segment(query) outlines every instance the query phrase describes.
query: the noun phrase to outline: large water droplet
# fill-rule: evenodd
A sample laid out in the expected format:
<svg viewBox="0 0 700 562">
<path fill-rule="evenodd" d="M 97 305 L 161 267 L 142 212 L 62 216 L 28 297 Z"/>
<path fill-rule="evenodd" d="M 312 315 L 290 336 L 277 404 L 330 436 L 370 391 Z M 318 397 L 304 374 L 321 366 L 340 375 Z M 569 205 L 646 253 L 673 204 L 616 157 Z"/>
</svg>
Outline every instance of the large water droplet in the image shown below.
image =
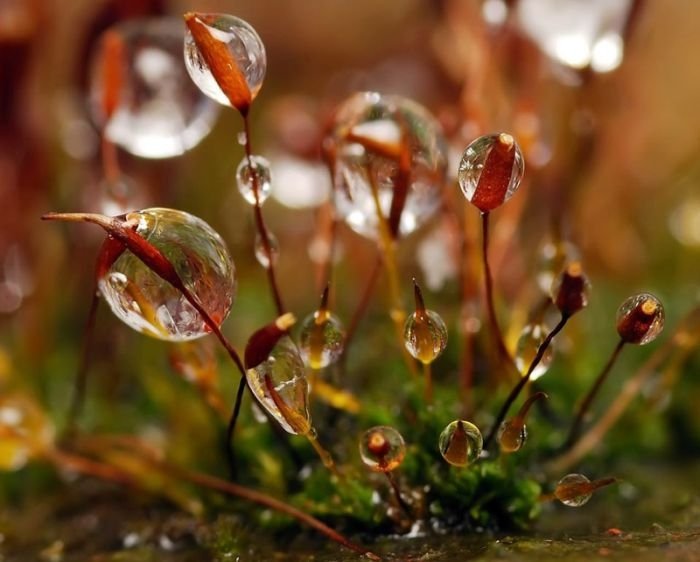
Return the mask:
<svg viewBox="0 0 700 562">
<path fill-rule="evenodd" d="M 527 430 L 526 425 L 516 418 L 504 421 L 499 428 L 497 437 L 501 451 L 505 453 L 511 453 L 519 451 L 524 444 L 527 438 Z"/>
<path fill-rule="evenodd" d="M 127 215 L 128 220 L 138 221 L 137 232 L 167 257 L 186 286 L 218 325 L 226 319 L 234 300 L 236 288 L 235 266 L 221 237 L 204 221 L 183 211 L 161 208 L 150 208 Z M 183 341 L 197 338 L 207 334 L 209 330 L 202 318 L 180 291 L 162 279 L 127 249 L 114 263 L 99 284 L 100 291 L 116 316 L 135 330 L 168 341 Z"/>
<path fill-rule="evenodd" d="M 303 320 L 299 337 L 300 350 L 305 363 L 313 369 L 322 369 L 337 361 L 342 353 L 344 346 L 345 335 L 342 324 L 335 315 L 327 311 L 321 310 L 309 315 Z"/>
<path fill-rule="evenodd" d="M 388 426 L 376 426 L 365 432 L 360 439 L 359 446 L 360 455 L 363 464 L 372 470 L 378 472 L 389 472 L 395 469 L 403 462 L 406 452 L 406 448 L 404 440 L 401 434 L 395 428 Z"/>
<path fill-rule="evenodd" d="M 413 312 L 407 319 L 404 325 L 404 344 L 408 352 L 416 359 L 425 364 L 431 363 L 446 349 L 448 338 L 447 327 L 439 314 L 431 310 Z"/>
<path fill-rule="evenodd" d="M 478 427 L 470 422 L 462 420 L 455 420 L 446 426 L 440 435 L 439 440 L 439 449 L 444 459 L 451 465 L 461 467 L 465 467 L 474 462 L 478 459 L 482 451 L 483 445 L 483 437 Z"/>
<path fill-rule="evenodd" d="M 197 19 L 203 22 L 214 39 L 224 44 L 238 65 L 239 70 L 243 75 L 254 99 L 261 88 L 266 70 L 266 53 L 262 41 L 252 26 L 243 20 L 234 16 L 226 14 L 197 14 Z M 189 30 L 185 33 L 184 52 L 186 68 L 192 80 L 202 92 L 220 104 L 230 106 L 231 102 L 221 89 L 200 52 Z"/>
<path fill-rule="evenodd" d="M 218 106 L 206 99 L 188 78 L 181 56 L 183 24 L 172 18 L 153 18 L 122 23 L 110 29 L 124 42 L 123 61 L 109 61 L 120 65 L 123 78 L 117 96 L 118 103 L 109 121 L 105 123 L 101 109 L 104 90 L 102 67 L 105 63 L 102 49 L 97 50 L 91 63 L 90 92 L 92 113 L 96 122 L 104 124 L 107 138 L 130 153 L 145 158 L 167 158 L 180 155 L 197 145 L 210 131 L 218 114 Z"/>
<path fill-rule="evenodd" d="M 522 375 L 525 375 L 535 357 L 540 346 L 544 341 L 546 337 L 546 328 L 541 324 L 528 324 L 523 329 L 517 343 L 515 358 L 515 364 Z M 551 344 L 546 350 L 540 361 L 531 374 L 529 379 L 532 381 L 536 380 L 547 372 L 553 360 L 554 354 Z"/>
<path fill-rule="evenodd" d="M 617 330 L 621 338 L 626 342 L 641 345 L 647 344 L 656 339 L 663 329 L 665 320 L 664 308 L 658 298 L 648 293 L 641 293 L 627 298 L 618 309 L 616 317 Z"/>
<path fill-rule="evenodd" d="M 266 201 L 270 194 L 272 189 L 271 176 L 271 169 L 269 161 L 263 157 L 251 155 L 252 167 L 248 158 L 244 157 L 238 167 L 236 174 L 236 179 L 239 191 L 246 201 L 252 205 L 256 205 L 256 183 L 257 185 L 257 202 L 261 205 Z"/>
<path fill-rule="evenodd" d="M 337 113 L 333 135 L 336 151 L 334 196 L 338 214 L 354 231 L 371 238 L 378 238 L 378 215 L 373 193 L 375 187 L 383 216 L 388 218 L 399 180 L 399 161 L 403 147 L 407 149 L 410 159 L 407 195 L 398 227 L 399 234 L 406 235 L 416 230 L 435 214 L 439 207 L 446 171 L 446 144 L 439 124 L 427 110 L 415 102 L 399 96 L 365 92 L 354 95 L 341 105 Z"/>
<path fill-rule="evenodd" d="M 579 489 L 582 485 L 586 489 L 590 481 L 585 475 L 575 473 L 564 476 L 558 483 L 554 492 L 555 497 L 563 504 L 570 507 L 579 507 L 584 505 L 589 501 L 592 496 L 592 491 L 583 492 Z"/>
</svg>

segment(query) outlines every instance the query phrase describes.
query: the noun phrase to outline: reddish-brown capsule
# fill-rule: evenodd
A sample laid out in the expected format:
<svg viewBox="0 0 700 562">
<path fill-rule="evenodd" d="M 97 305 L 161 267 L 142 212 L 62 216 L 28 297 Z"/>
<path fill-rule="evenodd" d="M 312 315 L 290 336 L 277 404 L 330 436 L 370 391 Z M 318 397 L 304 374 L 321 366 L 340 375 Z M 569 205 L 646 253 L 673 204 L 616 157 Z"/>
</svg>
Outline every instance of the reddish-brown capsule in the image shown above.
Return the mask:
<svg viewBox="0 0 700 562">
<path fill-rule="evenodd" d="M 624 342 L 641 345 L 651 342 L 660 334 L 663 329 L 665 316 L 663 305 L 655 296 L 648 293 L 642 293 L 630 297 L 624 301 L 618 310 L 616 320 L 618 333 Z"/>
<path fill-rule="evenodd" d="M 570 316 L 587 306 L 590 289 L 590 284 L 582 269 L 580 262 L 572 262 L 565 268 L 553 284 L 551 293 L 553 301 L 563 316 Z"/>
</svg>

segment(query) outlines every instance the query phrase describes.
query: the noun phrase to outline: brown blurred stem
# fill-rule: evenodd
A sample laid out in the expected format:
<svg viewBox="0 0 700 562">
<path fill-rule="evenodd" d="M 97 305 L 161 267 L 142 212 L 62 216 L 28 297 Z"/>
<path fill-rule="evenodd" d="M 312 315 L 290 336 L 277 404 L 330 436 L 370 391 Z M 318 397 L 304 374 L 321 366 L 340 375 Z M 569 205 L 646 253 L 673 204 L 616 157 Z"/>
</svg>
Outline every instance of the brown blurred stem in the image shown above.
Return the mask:
<svg viewBox="0 0 700 562">
<path fill-rule="evenodd" d="M 412 513 L 410 507 L 403 498 L 401 494 L 400 487 L 396 478 L 393 472 L 388 471 L 384 473 L 392 489 L 398 504 L 400 507 L 408 517 L 409 519 L 413 520 L 414 518 Z"/>
</svg>

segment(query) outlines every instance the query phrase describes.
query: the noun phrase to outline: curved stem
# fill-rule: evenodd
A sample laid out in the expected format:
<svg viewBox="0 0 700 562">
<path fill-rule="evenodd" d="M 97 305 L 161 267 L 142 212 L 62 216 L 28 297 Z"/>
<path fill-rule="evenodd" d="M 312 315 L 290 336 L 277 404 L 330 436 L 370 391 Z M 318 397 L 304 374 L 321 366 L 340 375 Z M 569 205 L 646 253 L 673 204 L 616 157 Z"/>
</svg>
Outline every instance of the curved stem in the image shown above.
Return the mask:
<svg viewBox="0 0 700 562">
<path fill-rule="evenodd" d="M 510 393 L 498 414 L 496 420 L 484 442 L 483 448 L 487 449 L 494 438 L 500 426 L 505 419 L 510 408 L 528 382 L 532 373 L 540 362 L 546 351 L 556 335 L 563 329 L 569 318 L 567 315 L 562 315 L 559 322 L 544 339 L 524 376 L 523 375 Z"/>
<path fill-rule="evenodd" d="M 432 368 L 430 363 L 423 363 L 424 385 L 424 397 L 427 404 L 432 404 L 433 400 Z"/>
</svg>

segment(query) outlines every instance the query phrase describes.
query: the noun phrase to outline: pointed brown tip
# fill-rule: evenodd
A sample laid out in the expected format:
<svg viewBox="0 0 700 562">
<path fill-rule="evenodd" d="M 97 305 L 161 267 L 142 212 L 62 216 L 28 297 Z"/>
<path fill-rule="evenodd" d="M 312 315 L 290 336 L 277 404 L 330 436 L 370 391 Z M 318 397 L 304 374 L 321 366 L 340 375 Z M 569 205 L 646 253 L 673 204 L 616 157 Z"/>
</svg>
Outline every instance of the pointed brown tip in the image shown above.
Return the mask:
<svg viewBox="0 0 700 562">
<path fill-rule="evenodd" d="M 414 276 L 413 280 L 415 304 L 416 308 L 416 312 L 420 313 L 424 313 L 426 309 L 421 289 L 417 281 Z"/>
<path fill-rule="evenodd" d="M 319 309 L 321 312 L 325 312 L 328 310 L 328 306 L 330 286 L 330 281 L 326 286 L 322 294 L 321 301 Z"/>
</svg>

